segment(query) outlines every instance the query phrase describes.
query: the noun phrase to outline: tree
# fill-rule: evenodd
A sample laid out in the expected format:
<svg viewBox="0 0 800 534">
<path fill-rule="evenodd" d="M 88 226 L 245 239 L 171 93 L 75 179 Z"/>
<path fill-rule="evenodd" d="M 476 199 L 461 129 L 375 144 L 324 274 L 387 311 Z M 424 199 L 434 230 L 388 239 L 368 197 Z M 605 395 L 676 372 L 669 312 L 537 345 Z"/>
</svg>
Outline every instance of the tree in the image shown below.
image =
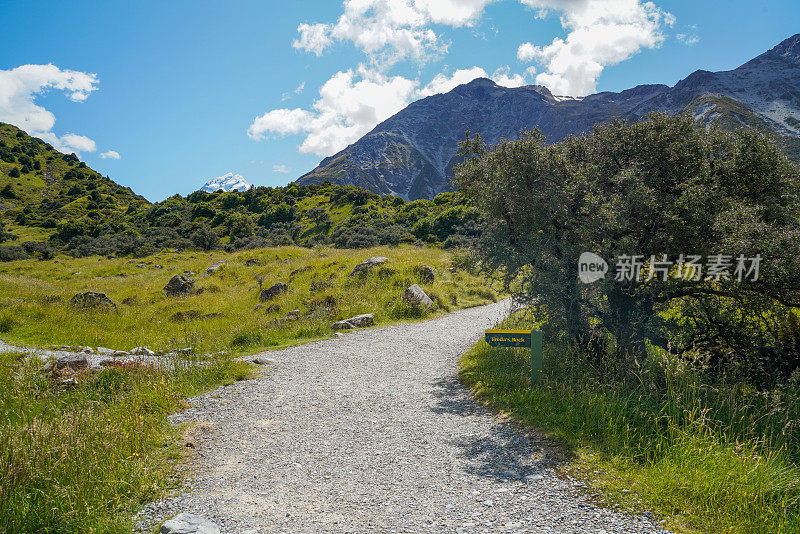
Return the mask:
<svg viewBox="0 0 800 534">
<path fill-rule="evenodd" d="M 219 240 L 219 237 L 216 231 L 205 225 L 203 225 L 193 232 L 190 238 L 193 243 L 200 248 L 207 251 L 213 249 L 217 244 Z"/>
<path fill-rule="evenodd" d="M 20 177 L 20 172 L 19 168 L 15 166 L 9 172 L 9 176 L 12 178 L 16 178 Z"/>
<path fill-rule="evenodd" d="M 489 148 L 478 136 L 465 140 L 461 153 L 468 158 L 457 170 L 457 180 L 470 202 L 486 214 L 489 223 L 486 238 L 478 249 L 487 268 L 500 270 L 508 288 L 517 282 L 516 299 L 537 308 L 554 332 L 562 332 L 567 339 L 591 347 L 598 358 L 604 355 L 600 341 L 611 340 L 617 369 L 627 370 L 646 355 L 647 344 L 676 349 L 701 348 L 719 370 L 739 365 L 750 373 L 768 374 L 778 361 L 796 357 L 779 352 L 775 333 L 791 307 L 800 304 L 800 288 L 795 279 L 800 266 L 800 225 L 798 221 L 798 169 L 789 162 L 771 138 L 749 129 L 733 133 L 699 128 L 690 116 L 653 115 L 641 123 L 614 122 L 597 127 L 592 133 L 547 146 L 540 131 L 524 132 L 520 139 Z M 759 279 L 755 283 L 705 276 L 696 281 L 661 275 L 646 279 L 664 253 L 674 260 L 682 255 L 763 257 Z M 593 252 L 610 262 L 611 274 L 591 285 L 579 282 L 578 259 L 582 252 Z M 642 257 L 643 280 L 615 280 L 613 259 L 625 255 Z"/>
<path fill-rule="evenodd" d="M 317 227 L 328 227 L 331 223 L 331 218 L 329 213 L 323 208 L 319 207 L 315 207 L 310 209 L 306 213 L 307 217 L 314 222 Z"/>
</svg>

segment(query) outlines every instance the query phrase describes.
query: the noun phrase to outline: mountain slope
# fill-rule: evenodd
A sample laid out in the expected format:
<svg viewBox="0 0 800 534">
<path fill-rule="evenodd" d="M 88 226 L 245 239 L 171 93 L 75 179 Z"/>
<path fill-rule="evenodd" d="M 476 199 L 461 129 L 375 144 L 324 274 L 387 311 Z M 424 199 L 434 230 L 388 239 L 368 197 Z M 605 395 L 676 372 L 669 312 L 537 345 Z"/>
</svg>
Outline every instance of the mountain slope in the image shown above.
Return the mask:
<svg viewBox="0 0 800 534">
<path fill-rule="evenodd" d="M 39 238 L 51 233 L 57 222 L 85 217 L 97 221 L 105 221 L 124 213 L 131 207 L 149 205 L 147 200 L 88 167 L 73 154 L 62 154 L 40 139 L 29 136 L 21 130 L 10 124 L 0 123 L 0 221 L 5 222 L 12 231 L 19 227 L 33 227 L 42 229 L 38 234 L 28 231 L 24 234 Z"/>
<path fill-rule="evenodd" d="M 543 86 L 502 87 L 487 79 L 476 79 L 445 94 L 434 95 L 413 103 L 377 126 L 358 141 L 336 154 L 323 160 L 315 169 L 298 179 L 297 184 L 320 183 L 324 181 L 361 186 L 381 194 L 394 194 L 408 199 L 429 198 L 449 189 L 458 146 L 467 131 L 478 133 L 491 144 L 505 138 L 516 138 L 521 130 L 539 127 L 551 142 L 590 130 L 597 123 L 617 117 L 638 120 L 653 111 L 681 112 L 689 110 L 704 124 L 718 123 L 727 128 L 747 126 L 772 130 L 781 135 L 789 153 L 797 156 L 800 136 L 800 33 L 733 70 L 719 72 L 697 71 L 672 87 L 664 85 L 641 85 L 618 93 L 604 92 L 581 98 L 555 97 Z"/>
</svg>

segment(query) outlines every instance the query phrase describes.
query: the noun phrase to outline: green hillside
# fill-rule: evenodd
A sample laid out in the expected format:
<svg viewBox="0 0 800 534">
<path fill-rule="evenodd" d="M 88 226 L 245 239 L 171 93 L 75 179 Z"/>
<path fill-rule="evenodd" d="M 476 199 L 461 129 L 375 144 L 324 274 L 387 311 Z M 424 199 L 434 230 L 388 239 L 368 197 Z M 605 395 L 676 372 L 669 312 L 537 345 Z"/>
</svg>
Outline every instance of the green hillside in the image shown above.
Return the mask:
<svg viewBox="0 0 800 534">
<path fill-rule="evenodd" d="M 129 188 L 123 187 L 88 167 L 73 154 L 62 154 L 40 139 L 32 137 L 12 125 L 0 123 L 0 219 L 5 225 L 5 231 L 17 236 L 21 240 L 35 241 L 45 239 L 54 233 L 59 222 L 86 218 L 98 222 L 110 220 L 124 215 L 127 209 L 150 205 L 147 201 Z"/>
</svg>

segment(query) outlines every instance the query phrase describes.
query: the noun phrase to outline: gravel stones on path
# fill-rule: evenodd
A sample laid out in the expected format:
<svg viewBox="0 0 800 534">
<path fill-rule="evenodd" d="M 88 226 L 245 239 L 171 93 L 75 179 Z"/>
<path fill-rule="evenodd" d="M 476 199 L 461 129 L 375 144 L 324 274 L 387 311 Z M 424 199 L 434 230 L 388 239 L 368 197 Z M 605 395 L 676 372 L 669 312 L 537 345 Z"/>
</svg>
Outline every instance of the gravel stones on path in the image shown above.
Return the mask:
<svg viewBox="0 0 800 534">
<path fill-rule="evenodd" d="M 591 505 L 579 484 L 556 474 L 553 447 L 534 434 L 521 431 L 475 403 L 457 378 L 458 357 L 508 313 L 507 301 L 416 323 L 352 331 L 344 336 L 269 353 L 275 360 L 266 376 L 226 386 L 190 400 L 190 409 L 170 417 L 174 423 L 201 423 L 210 430 L 196 445 L 186 492 L 148 506 L 139 517 L 145 529 L 182 511 L 200 515 L 218 524 L 222 533 L 413 532 L 442 532 L 663 533 L 648 517 L 625 515 Z"/>
</svg>

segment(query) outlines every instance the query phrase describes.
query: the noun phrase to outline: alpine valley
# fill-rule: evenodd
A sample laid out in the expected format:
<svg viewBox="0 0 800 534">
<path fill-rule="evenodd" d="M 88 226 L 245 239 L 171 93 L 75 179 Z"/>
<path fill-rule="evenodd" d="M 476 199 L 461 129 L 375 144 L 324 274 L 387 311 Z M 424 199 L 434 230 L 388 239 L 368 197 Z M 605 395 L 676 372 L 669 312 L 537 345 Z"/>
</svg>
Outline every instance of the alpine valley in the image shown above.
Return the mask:
<svg viewBox="0 0 800 534">
<path fill-rule="evenodd" d="M 338 153 L 323 160 L 316 168 L 298 179 L 297 184 L 321 183 L 328 180 L 334 183 L 357 185 L 380 194 L 392 194 L 407 199 L 432 198 L 441 192 L 450 190 L 454 166 L 458 161 L 458 147 L 466 132 L 477 133 L 490 144 L 518 137 L 521 130 L 539 128 L 551 143 L 590 130 L 595 124 L 615 118 L 638 121 L 655 111 L 688 112 L 705 125 L 715 124 L 731 129 L 747 126 L 775 132 L 795 162 L 800 156 L 800 34 L 796 34 L 764 53 L 733 70 L 720 72 L 696 71 L 672 87 L 665 85 L 640 85 L 618 93 L 604 92 L 580 98 L 554 96 L 546 87 L 534 85 L 512 88 L 502 87 L 485 78 L 476 79 L 445 94 L 438 94 L 415 102 L 380 124 L 359 140 Z"/>
</svg>

